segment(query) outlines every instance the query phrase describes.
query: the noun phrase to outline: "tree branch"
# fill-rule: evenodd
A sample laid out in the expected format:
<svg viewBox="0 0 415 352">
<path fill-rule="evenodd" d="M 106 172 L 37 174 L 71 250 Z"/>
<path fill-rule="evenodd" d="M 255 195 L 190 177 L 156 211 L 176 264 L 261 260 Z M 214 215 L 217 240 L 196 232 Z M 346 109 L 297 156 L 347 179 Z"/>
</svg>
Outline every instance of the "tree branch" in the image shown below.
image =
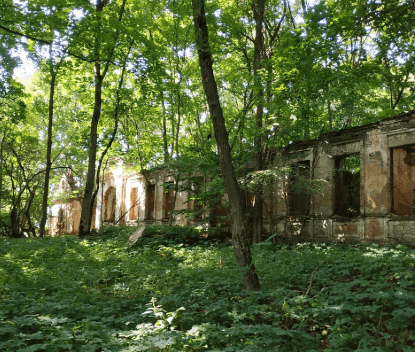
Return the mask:
<svg viewBox="0 0 415 352">
<path fill-rule="evenodd" d="M 325 261 L 324 259 L 320 264 L 316 267 L 311 276 L 309 285 L 308 289 L 305 294 L 306 297 L 309 293 L 310 293 L 313 281 L 313 278 L 316 272 Z"/>
<path fill-rule="evenodd" d="M 34 37 L 30 35 L 22 33 L 0 25 L 0 29 L 2 29 L 7 32 L 13 34 L 24 37 L 28 39 L 34 40 L 34 41 L 49 45 L 53 42 L 52 41 L 48 41 L 43 39 Z"/>
</svg>

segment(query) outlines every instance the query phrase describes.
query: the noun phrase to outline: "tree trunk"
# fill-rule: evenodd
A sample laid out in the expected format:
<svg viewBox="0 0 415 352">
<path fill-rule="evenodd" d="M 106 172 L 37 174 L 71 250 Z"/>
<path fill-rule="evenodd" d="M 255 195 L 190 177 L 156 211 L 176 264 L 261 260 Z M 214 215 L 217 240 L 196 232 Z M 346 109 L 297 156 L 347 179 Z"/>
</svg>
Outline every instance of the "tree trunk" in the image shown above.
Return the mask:
<svg viewBox="0 0 415 352">
<path fill-rule="evenodd" d="M 176 171 L 175 178 L 174 195 L 172 205 L 169 216 L 168 226 L 172 226 L 173 222 L 173 211 L 174 213 L 176 203 L 179 186 L 180 178 L 180 173 Z"/>
<path fill-rule="evenodd" d="M 256 33 L 254 45 L 254 77 L 257 94 L 256 126 L 257 134 L 254 142 L 255 152 L 255 170 L 259 171 L 263 169 L 263 145 L 262 141 L 263 137 L 263 120 L 264 104 L 263 100 L 264 96 L 264 91 L 259 73 L 259 70 L 262 68 L 261 63 L 261 53 L 264 47 L 263 28 L 263 21 L 265 9 L 265 0 L 256 0 L 257 8 L 255 5 L 255 0 L 252 4 L 256 23 Z M 263 185 L 258 183 L 255 187 L 255 200 L 253 212 L 252 241 L 254 243 L 258 243 L 262 241 L 263 233 Z"/>
<path fill-rule="evenodd" d="M 179 63 L 177 63 L 176 70 L 180 77 L 177 86 L 177 117 L 178 115 L 176 134 L 175 139 L 176 159 L 179 159 L 179 136 L 181 120 L 181 94 L 180 89 L 182 78 L 181 70 L 179 68 Z M 176 203 L 179 186 L 180 178 L 180 172 L 178 169 L 175 175 L 175 179 L 174 194 L 172 206 L 169 216 L 168 226 L 172 226 L 173 222 L 173 211 L 174 213 Z M 178 62 L 180 60 L 177 58 Z M 177 36 L 176 39 L 177 41 Z M 177 43 L 176 46 L 177 48 Z"/>
<path fill-rule="evenodd" d="M 5 137 L 5 133 L 4 133 L 1 144 L 0 145 L 0 230 L 3 225 L 1 213 L 1 209 L 2 209 L 1 205 L 2 195 L 1 195 L 3 187 L 3 152 Z"/>
<path fill-rule="evenodd" d="M 103 78 L 101 75 L 101 66 L 98 60 L 95 64 L 95 96 L 94 109 L 91 121 L 89 151 L 89 162 L 82 205 L 82 209 L 79 230 L 79 237 L 82 238 L 89 234 L 91 225 L 92 213 L 92 197 L 94 189 L 97 145 L 97 131 L 98 123 L 100 118 L 102 101 L 102 88 Z"/>
<path fill-rule="evenodd" d="M 23 218 L 23 220 L 21 224 L 21 227 L 22 235 L 25 229 L 25 224 L 27 220 L 28 226 L 28 233 L 32 233 L 33 236 L 35 236 L 35 229 L 31 220 L 30 212 L 32 207 L 35 194 L 37 187 L 36 185 L 33 190 L 28 189 L 30 195 L 29 199 L 25 208 L 26 208 L 22 218 Z"/>
<path fill-rule="evenodd" d="M 10 213 L 10 237 L 13 238 L 17 238 L 21 237 L 21 233 L 18 225 L 19 221 L 17 209 L 15 205 L 14 204 Z"/>
<path fill-rule="evenodd" d="M 96 183 L 96 188 L 92 195 L 92 199 L 90 203 L 90 215 L 92 220 L 93 207 L 97 195 L 99 191 L 100 186 L 99 185 L 99 181 L 100 173 L 103 161 L 106 155 L 115 139 L 116 134 L 118 129 L 119 119 L 119 112 L 121 100 L 121 91 L 123 84 L 126 67 L 128 58 L 132 48 L 134 41 L 131 42 L 131 43 L 124 62 L 120 78 L 116 95 L 116 103 L 114 113 L 114 119 L 115 123 L 112 135 L 108 143 L 99 160 L 96 174 L 96 178 L 95 185 Z"/>
<path fill-rule="evenodd" d="M 95 41 L 95 61 L 94 65 L 95 69 L 95 85 L 94 108 L 91 120 L 88 168 L 82 205 L 82 209 L 79 230 L 79 236 L 80 238 L 84 237 L 90 233 L 93 204 L 93 195 L 95 182 L 95 178 L 97 145 L 97 129 L 101 113 L 102 97 L 102 85 L 112 59 L 117 42 L 118 37 L 120 33 L 118 28 L 116 31 L 116 36 L 113 45 L 110 50 L 107 61 L 101 74 L 101 63 L 99 55 L 100 40 L 98 32 Z M 104 6 L 108 4 L 108 1 L 104 0 L 97 0 L 96 9 L 97 13 L 103 11 Z M 118 17 L 118 22 L 121 22 L 125 8 L 126 0 L 123 0 Z M 101 21 L 101 16 L 98 16 L 98 21 Z"/>
<path fill-rule="evenodd" d="M 182 78 L 181 73 L 179 69 L 177 69 L 178 73 L 179 73 L 180 77 L 178 84 L 177 101 L 177 113 L 178 119 L 176 133 L 175 141 L 176 157 L 178 160 L 179 156 L 179 135 L 181 119 L 181 101 L 180 86 Z M 179 187 L 180 177 L 180 171 L 178 170 L 175 175 L 175 179 L 174 196 L 171 210 L 169 215 L 169 219 L 168 226 L 172 226 L 173 220 L 173 213 L 175 209 L 176 200 Z"/>
<path fill-rule="evenodd" d="M 166 110 L 164 100 L 164 95 L 163 88 L 161 88 L 160 93 L 162 109 L 163 119 L 163 141 L 164 159 L 164 163 L 167 163 L 169 160 L 168 146 L 167 133 L 167 127 L 166 114 Z"/>
<path fill-rule="evenodd" d="M 222 110 L 220 103 L 217 87 L 213 72 L 213 62 L 209 47 L 208 30 L 205 15 L 204 0 L 192 0 L 195 30 L 199 61 L 201 72 L 203 86 L 206 96 L 213 125 L 216 139 L 220 164 L 226 191 L 228 195 L 231 213 L 232 227 L 232 238 L 234 253 L 241 272 L 243 275 L 242 282 L 245 289 L 250 290 L 260 290 L 260 285 L 259 280 L 252 262 L 252 258 L 249 245 L 246 236 L 246 224 L 244 220 L 244 202 L 236 178 L 232 162 L 228 137 Z"/>
<path fill-rule="evenodd" d="M 52 67 L 51 72 L 50 90 L 49 105 L 49 114 L 48 129 L 47 152 L 47 156 L 45 174 L 45 179 L 43 196 L 42 207 L 42 218 L 40 223 L 39 234 L 40 238 L 44 236 L 46 222 L 47 220 L 47 206 L 49 191 L 50 173 L 52 165 L 51 155 L 52 149 L 52 134 L 53 122 L 54 100 L 54 95 L 56 79 L 57 71 L 55 73 Z"/>
</svg>

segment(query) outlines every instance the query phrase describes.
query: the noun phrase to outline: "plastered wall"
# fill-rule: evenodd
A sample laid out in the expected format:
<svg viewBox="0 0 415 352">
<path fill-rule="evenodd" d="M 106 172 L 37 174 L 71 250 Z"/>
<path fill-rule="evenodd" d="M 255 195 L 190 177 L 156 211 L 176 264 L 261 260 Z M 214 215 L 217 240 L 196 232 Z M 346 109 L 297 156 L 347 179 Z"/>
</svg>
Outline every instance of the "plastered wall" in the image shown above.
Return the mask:
<svg viewBox="0 0 415 352">
<path fill-rule="evenodd" d="M 293 239 L 348 241 L 346 240 L 363 240 L 383 242 L 415 242 L 415 214 L 414 210 L 415 188 L 415 113 L 411 112 L 368 125 L 361 126 L 322 135 L 318 140 L 294 143 L 276 153 L 274 167 L 279 168 L 297 163 L 306 162 L 310 165 L 310 176 L 313 192 L 300 200 L 309 202 L 307 207 L 296 207 L 307 210 L 305 214 L 293 214 L 290 203 L 290 190 L 288 185 L 289 173 L 282 173 L 264 192 L 264 228 L 270 234 Z M 126 173 L 119 160 L 112 170 L 106 172 L 101 182 L 97 200 L 94 225 L 97 229 L 108 221 L 131 225 L 167 222 L 171 205 L 174 200 L 174 192 L 168 193 L 165 185 L 169 183 L 174 184 L 174 175 L 165 170 L 147 172 L 145 176 L 139 173 Z M 358 193 L 358 209 L 349 214 L 338 213 L 336 205 L 342 195 L 335 181 L 339 171 L 335 168 L 342 164 L 341 160 L 352 155 L 358 155 L 360 187 L 352 191 Z M 66 233 L 77 233 L 81 209 L 81 201 L 73 199 L 54 202 L 50 214 L 51 234 Z M 175 198 L 175 210 L 193 209 L 195 202 L 188 202 L 188 193 L 179 191 Z M 185 225 L 189 222 L 184 214 L 174 215 L 174 224 Z M 64 221 L 58 221 L 59 211 L 64 213 Z M 110 209 L 114 211 L 113 219 L 106 216 Z M 61 189 L 70 187 L 64 181 Z"/>
<path fill-rule="evenodd" d="M 282 237 L 343 241 L 350 240 L 363 240 L 383 242 L 415 242 L 415 222 L 414 209 L 415 187 L 415 149 L 410 149 L 415 146 L 415 114 L 412 112 L 372 124 L 326 134 L 317 140 L 308 143 L 308 148 L 304 153 L 304 145 L 299 145 L 307 159 L 314 160 L 312 173 L 314 178 L 327 181 L 327 186 L 311 195 L 310 200 L 310 211 L 304 220 L 290 216 L 285 203 L 282 181 L 279 185 L 279 197 L 274 200 L 277 211 L 275 213 L 276 223 L 271 230 Z M 336 214 L 335 198 L 341 196 L 336 190 L 335 175 L 335 159 L 358 154 L 360 159 L 360 206 L 359 213 L 349 217 L 342 214 Z M 295 142 L 285 153 L 287 161 L 290 155 L 297 152 Z M 408 154 L 408 149 L 414 152 Z"/>
</svg>

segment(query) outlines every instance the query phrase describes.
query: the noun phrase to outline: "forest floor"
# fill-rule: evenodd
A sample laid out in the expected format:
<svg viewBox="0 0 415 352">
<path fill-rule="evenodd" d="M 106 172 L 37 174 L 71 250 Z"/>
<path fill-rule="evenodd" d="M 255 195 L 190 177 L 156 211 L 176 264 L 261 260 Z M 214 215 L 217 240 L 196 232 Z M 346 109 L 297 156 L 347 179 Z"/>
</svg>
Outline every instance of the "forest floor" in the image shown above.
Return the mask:
<svg viewBox="0 0 415 352">
<path fill-rule="evenodd" d="M 265 242 L 252 247 L 254 260 L 262 286 L 259 292 L 244 291 L 231 247 L 224 244 L 188 241 L 192 232 L 183 228 L 183 236 L 163 236 L 160 228 L 156 236 L 142 236 L 134 246 L 126 243 L 134 228 L 105 228 L 100 234 L 82 240 L 68 236 L 10 240 L 0 238 L 0 351 L 11 351 L 246 351 L 415 351 L 415 250 L 402 245 L 350 244 L 303 244 L 290 245 Z"/>
</svg>

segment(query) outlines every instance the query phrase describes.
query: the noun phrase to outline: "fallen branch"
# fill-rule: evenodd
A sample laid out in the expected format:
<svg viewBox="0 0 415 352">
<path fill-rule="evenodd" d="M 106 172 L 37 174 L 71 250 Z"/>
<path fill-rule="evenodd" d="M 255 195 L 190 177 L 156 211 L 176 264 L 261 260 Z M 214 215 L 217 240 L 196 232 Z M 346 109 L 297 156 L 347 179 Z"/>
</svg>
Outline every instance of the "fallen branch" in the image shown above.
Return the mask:
<svg viewBox="0 0 415 352">
<path fill-rule="evenodd" d="M 132 245 L 136 243 L 138 239 L 142 236 L 146 226 L 144 225 L 143 225 L 137 229 L 129 238 L 129 239 L 127 243 L 130 245 Z"/>
<path fill-rule="evenodd" d="M 324 260 L 316 267 L 311 276 L 309 285 L 308 289 L 305 294 L 306 297 L 309 293 L 310 293 L 313 281 L 313 278 L 316 272 L 324 262 L 326 260 Z"/>
<path fill-rule="evenodd" d="M 117 225 L 127 214 L 132 208 L 139 204 L 139 200 L 137 200 L 122 216 L 116 221 L 112 224 L 115 225 Z"/>
</svg>

